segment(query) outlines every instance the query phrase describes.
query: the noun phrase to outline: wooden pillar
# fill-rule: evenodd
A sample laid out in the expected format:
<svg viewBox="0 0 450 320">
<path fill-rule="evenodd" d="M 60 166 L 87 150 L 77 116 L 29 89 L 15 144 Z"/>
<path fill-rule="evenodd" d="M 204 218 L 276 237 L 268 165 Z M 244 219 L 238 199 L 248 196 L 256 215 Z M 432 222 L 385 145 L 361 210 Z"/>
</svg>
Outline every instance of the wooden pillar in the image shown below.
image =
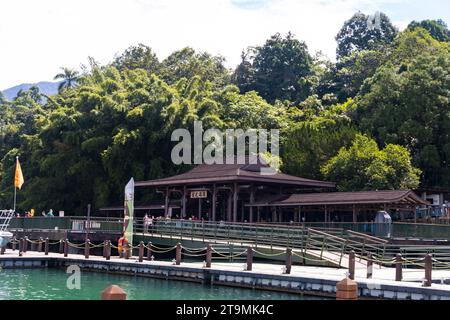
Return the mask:
<svg viewBox="0 0 450 320">
<path fill-rule="evenodd" d="M 353 204 L 353 223 L 357 223 L 357 213 L 356 206 L 357 205 Z"/>
<path fill-rule="evenodd" d="M 287 248 L 286 251 L 286 265 L 285 263 L 286 270 L 285 274 L 289 274 L 291 273 L 292 261 L 292 250 L 291 248 Z"/>
<path fill-rule="evenodd" d="M 328 222 L 327 217 L 328 219 L 328 214 L 327 207 L 325 204 L 324 211 L 324 222 L 326 223 Z"/>
<path fill-rule="evenodd" d="M 139 246 L 139 257 L 138 261 L 141 262 L 143 262 L 144 250 L 144 242 L 142 241 L 140 241 Z"/>
<path fill-rule="evenodd" d="M 67 257 L 68 255 L 68 239 L 65 239 L 64 242 L 64 257 Z"/>
<path fill-rule="evenodd" d="M 213 184 L 212 201 L 212 221 L 216 221 L 216 207 L 217 195 L 217 191 L 216 184 Z"/>
<path fill-rule="evenodd" d="M 352 250 L 349 255 L 349 279 L 354 280 L 355 276 L 355 251 Z"/>
<path fill-rule="evenodd" d="M 45 255 L 48 255 L 49 249 L 49 239 L 50 238 L 46 237 L 45 242 L 45 250 L 44 248 L 45 252 Z"/>
<path fill-rule="evenodd" d="M 252 184 L 250 191 L 250 204 L 253 204 L 254 202 L 254 187 Z M 249 222 L 252 223 L 253 223 L 253 206 L 249 207 Z"/>
<path fill-rule="evenodd" d="M 200 197 L 198 200 L 198 217 L 201 221 L 202 215 L 201 216 L 202 209 L 202 200 Z"/>
<path fill-rule="evenodd" d="M 395 266 L 396 270 L 395 281 L 402 281 L 402 256 L 401 254 L 397 254 L 396 257 L 396 261 Z"/>
<path fill-rule="evenodd" d="M 180 265 L 181 261 L 181 245 L 179 242 L 176 247 L 176 265 Z"/>
<path fill-rule="evenodd" d="M 211 268 L 212 258 L 212 249 L 211 244 L 208 244 L 207 246 L 206 257 L 206 262 L 205 260 L 206 264 L 205 267 L 207 268 Z"/>
<path fill-rule="evenodd" d="M 261 219 L 260 218 L 260 207 L 258 207 L 260 206 L 256 207 L 257 213 L 257 222 L 259 223 Z"/>
<path fill-rule="evenodd" d="M 182 201 L 182 215 L 181 213 L 182 218 L 184 218 L 186 217 L 186 213 L 187 195 L 186 185 L 183 186 Z"/>
<path fill-rule="evenodd" d="M 165 203 L 164 210 L 165 210 L 164 214 L 166 218 L 168 217 L 168 213 L 169 209 L 168 211 L 169 201 L 169 189 L 170 188 L 166 187 L 165 194 Z"/>
<path fill-rule="evenodd" d="M 431 254 L 427 254 L 425 258 L 425 281 L 423 285 L 425 287 L 430 287 L 432 284 L 432 256 Z"/>
<path fill-rule="evenodd" d="M 253 257 L 253 250 L 251 246 L 248 246 L 247 251 L 247 256 L 246 263 L 247 261 L 246 271 L 252 271 Z"/>
<path fill-rule="evenodd" d="M 111 252 L 111 242 L 112 241 L 108 240 L 106 242 L 106 251 L 105 256 L 106 260 L 110 260 Z"/>
<path fill-rule="evenodd" d="M 90 240 L 88 239 L 86 239 L 85 242 L 84 255 L 85 253 L 85 259 L 89 259 L 90 251 Z"/>
<path fill-rule="evenodd" d="M 40 253 L 42 252 L 42 248 L 43 240 L 41 236 L 39 239 L 37 251 Z"/>
<path fill-rule="evenodd" d="M 233 192 L 233 222 L 237 222 L 237 214 L 238 196 L 238 187 L 237 183 L 234 183 Z"/>
</svg>

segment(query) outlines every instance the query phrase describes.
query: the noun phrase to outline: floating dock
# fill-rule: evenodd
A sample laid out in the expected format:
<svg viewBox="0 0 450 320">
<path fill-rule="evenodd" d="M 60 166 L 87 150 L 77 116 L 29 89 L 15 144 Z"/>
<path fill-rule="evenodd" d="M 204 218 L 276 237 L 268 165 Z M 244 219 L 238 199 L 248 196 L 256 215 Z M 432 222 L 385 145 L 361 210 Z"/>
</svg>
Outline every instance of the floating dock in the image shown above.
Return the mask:
<svg viewBox="0 0 450 320">
<path fill-rule="evenodd" d="M 82 271 L 106 272 L 134 276 L 142 276 L 173 280 L 189 281 L 207 285 L 222 285 L 293 293 L 336 298 L 336 283 L 346 277 L 347 269 L 337 268 L 302 266 L 293 265 L 290 274 L 283 274 L 283 265 L 260 263 L 254 263 L 251 271 L 245 271 L 245 263 L 212 262 L 211 268 L 204 267 L 204 262 L 183 262 L 179 265 L 166 261 L 138 261 L 138 257 L 132 257 L 128 259 L 122 259 L 112 256 L 110 260 L 97 256 L 91 256 L 87 260 L 83 255 L 71 254 L 66 257 L 57 253 L 51 253 L 27 252 L 20 256 L 17 251 L 8 250 L 0 258 L 0 265 L 3 269 L 16 268 L 66 268 L 71 265 L 78 265 Z M 450 270 L 433 270 L 433 283 L 431 287 L 421 287 L 424 276 L 424 269 L 405 269 L 403 275 L 403 281 L 395 281 L 395 268 L 380 268 L 374 267 L 372 279 L 366 279 L 366 270 L 357 267 L 355 271 L 355 280 L 358 284 L 358 294 L 361 299 L 427 300 L 450 300 Z"/>
</svg>

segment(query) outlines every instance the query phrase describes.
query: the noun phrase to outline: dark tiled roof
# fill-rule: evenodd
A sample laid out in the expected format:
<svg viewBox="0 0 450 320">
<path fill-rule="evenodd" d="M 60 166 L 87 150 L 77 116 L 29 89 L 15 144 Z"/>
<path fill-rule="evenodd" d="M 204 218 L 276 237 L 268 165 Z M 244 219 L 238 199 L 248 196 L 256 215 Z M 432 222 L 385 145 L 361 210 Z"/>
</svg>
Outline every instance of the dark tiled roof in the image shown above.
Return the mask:
<svg viewBox="0 0 450 320">
<path fill-rule="evenodd" d="M 259 182 L 276 183 L 290 185 L 334 188 L 335 184 L 332 182 L 314 180 L 293 176 L 281 173 L 269 174 L 261 173 L 261 168 L 268 168 L 268 165 L 258 164 L 202 164 L 185 173 L 178 175 L 166 178 L 154 180 L 136 182 L 135 186 L 166 186 L 192 184 L 231 182 Z"/>
<path fill-rule="evenodd" d="M 344 192 L 313 193 L 295 194 L 281 196 L 277 199 L 270 201 L 263 201 L 252 204 L 255 206 L 263 206 L 267 205 L 278 206 L 301 205 L 303 206 L 324 205 L 355 204 L 373 204 L 394 203 L 398 203 L 416 205 L 427 205 L 429 203 L 418 196 L 411 190 L 383 190 L 381 191 Z"/>
</svg>

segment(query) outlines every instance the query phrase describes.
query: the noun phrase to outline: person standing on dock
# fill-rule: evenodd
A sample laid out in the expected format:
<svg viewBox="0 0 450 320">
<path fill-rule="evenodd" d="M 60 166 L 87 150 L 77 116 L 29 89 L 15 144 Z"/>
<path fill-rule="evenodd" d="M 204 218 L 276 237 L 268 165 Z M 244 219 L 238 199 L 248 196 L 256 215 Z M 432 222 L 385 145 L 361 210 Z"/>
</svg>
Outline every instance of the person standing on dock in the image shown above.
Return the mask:
<svg viewBox="0 0 450 320">
<path fill-rule="evenodd" d="M 150 224 L 150 216 L 149 218 L 148 214 L 145 214 L 143 221 L 144 227 L 144 233 L 148 233 L 148 228 Z"/>
<path fill-rule="evenodd" d="M 122 258 L 122 257 L 125 258 L 125 255 L 128 254 L 128 243 L 129 243 L 127 238 L 126 238 L 124 233 L 123 232 L 121 238 L 119 238 L 118 245 L 118 249 L 119 257 Z"/>
</svg>

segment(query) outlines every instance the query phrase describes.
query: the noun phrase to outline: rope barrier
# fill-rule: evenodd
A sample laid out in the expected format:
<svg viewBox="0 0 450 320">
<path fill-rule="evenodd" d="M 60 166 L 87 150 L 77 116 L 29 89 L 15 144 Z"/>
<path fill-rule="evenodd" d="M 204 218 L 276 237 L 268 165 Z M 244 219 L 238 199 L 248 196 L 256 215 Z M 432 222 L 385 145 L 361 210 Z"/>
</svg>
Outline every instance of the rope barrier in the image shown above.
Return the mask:
<svg viewBox="0 0 450 320">
<path fill-rule="evenodd" d="M 258 251 L 254 249 L 253 250 L 254 252 L 263 256 L 271 257 L 278 256 L 285 254 L 287 252 L 283 251 L 275 254 L 266 254 Z"/>
<path fill-rule="evenodd" d="M 243 255 L 248 250 L 244 250 L 243 252 L 236 254 L 225 255 L 217 251 L 213 248 L 212 247 L 212 251 L 219 255 L 220 256 L 232 259 L 233 258 Z"/>
</svg>

